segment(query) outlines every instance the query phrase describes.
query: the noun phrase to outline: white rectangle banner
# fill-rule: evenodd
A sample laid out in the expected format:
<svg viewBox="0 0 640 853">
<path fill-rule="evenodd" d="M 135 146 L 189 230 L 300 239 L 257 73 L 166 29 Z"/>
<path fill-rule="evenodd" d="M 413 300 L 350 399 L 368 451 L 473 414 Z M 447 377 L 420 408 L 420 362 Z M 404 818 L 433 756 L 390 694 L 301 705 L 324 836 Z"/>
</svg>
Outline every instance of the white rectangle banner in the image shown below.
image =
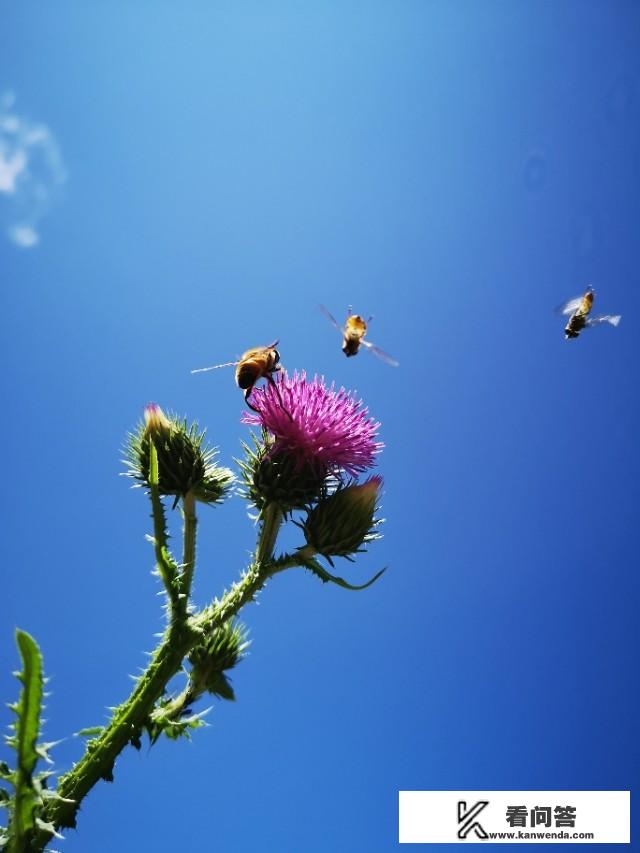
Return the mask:
<svg viewBox="0 0 640 853">
<path fill-rule="evenodd" d="M 605 843 L 630 843 L 630 791 L 533 791 L 399 791 L 399 843 L 405 843 Z"/>
</svg>

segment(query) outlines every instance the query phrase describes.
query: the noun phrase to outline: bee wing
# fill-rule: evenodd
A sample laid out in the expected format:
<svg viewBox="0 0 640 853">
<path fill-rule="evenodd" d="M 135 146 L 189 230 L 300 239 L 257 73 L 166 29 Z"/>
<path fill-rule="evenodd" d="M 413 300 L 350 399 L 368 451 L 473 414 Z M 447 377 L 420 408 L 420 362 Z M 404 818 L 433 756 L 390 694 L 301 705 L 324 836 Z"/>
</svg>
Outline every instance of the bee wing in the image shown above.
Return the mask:
<svg viewBox="0 0 640 853">
<path fill-rule="evenodd" d="M 192 374 L 201 372 L 205 372 L 213 370 L 220 368 L 232 366 L 236 366 L 241 362 L 236 361 L 234 362 L 230 362 L 193 370 L 190 371 Z"/>
<path fill-rule="evenodd" d="M 326 307 L 319 303 L 318 307 L 319 309 L 330 322 L 331 322 L 341 335 L 343 334 L 343 329 L 339 325 L 333 316 Z"/>
<path fill-rule="evenodd" d="M 617 327 L 621 319 L 621 315 L 602 315 L 589 319 L 585 325 L 590 326 L 598 325 L 605 322 Z"/>
<path fill-rule="evenodd" d="M 569 315 L 574 313 L 578 309 L 582 302 L 583 296 L 579 296 L 559 305 L 555 309 L 555 313 L 561 315 Z"/>
<path fill-rule="evenodd" d="M 376 355 L 379 358 L 391 366 L 395 367 L 399 367 L 399 362 L 375 345 L 369 341 L 361 339 L 360 344 Z"/>
</svg>

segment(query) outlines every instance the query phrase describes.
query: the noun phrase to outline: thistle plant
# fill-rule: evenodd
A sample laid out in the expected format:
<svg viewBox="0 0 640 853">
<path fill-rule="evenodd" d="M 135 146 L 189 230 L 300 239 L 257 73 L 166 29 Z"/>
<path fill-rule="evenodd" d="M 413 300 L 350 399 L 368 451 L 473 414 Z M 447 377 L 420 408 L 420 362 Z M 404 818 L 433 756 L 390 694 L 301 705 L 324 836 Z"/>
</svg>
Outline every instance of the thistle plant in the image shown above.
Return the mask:
<svg viewBox="0 0 640 853">
<path fill-rule="evenodd" d="M 37 765 L 50 763 L 51 745 L 39 742 L 44 680 L 42 658 L 36 642 L 22 630 L 16 637 L 22 664 L 18 677 L 23 687 L 17 702 L 10 706 L 16 717 L 6 743 L 15 753 L 14 767 L 0 762 L 0 805 L 8 814 L 7 827 L 0 827 L 0 844 L 7 853 L 42 851 L 66 828 L 76 827 L 76 817 L 85 797 L 100 780 L 113 781 L 118 755 L 129 746 L 140 748 L 144 738 L 152 745 L 163 737 L 173 740 L 191 737 L 204 723 L 201 700 L 236 700 L 229 672 L 243 660 L 249 644 L 247 630 L 237 617 L 271 579 L 287 569 L 304 568 L 324 582 L 355 590 L 367 588 L 383 571 L 359 585 L 334 574 L 336 557 L 351 560 L 379 535 L 378 507 L 382 483 L 380 475 L 357 480 L 374 465 L 383 445 L 377 440 L 379 425 L 355 396 L 318 378 L 309 381 L 304 373 L 294 373 L 251 393 L 255 411 L 243 413 L 242 423 L 258 428 L 243 443 L 243 456 L 239 461 L 239 487 L 232 471 L 217 464 L 217 451 L 207 444 L 205 430 L 150 403 L 144 410 L 144 418 L 128 436 L 125 448 L 126 473 L 149 498 L 154 531 L 147 537 L 155 552 L 155 570 L 166 596 L 166 626 L 147 666 L 128 697 L 113 710 L 107 725 L 81 731 L 88 739 L 84 753 L 67 773 L 56 774 Z M 258 534 L 252 558 L 234 583 L 198 611 L 190 597 L 196 568 L 197 504 L 219 505 L 235 493 L 248 502 Z M 182 551 L 179 558 L 169 549 L 168 513 L 176 511 L 182 516 Z M 288 552 L 277 552 L 277 539 L 283 525 L 291 523 L 300 529 L 300 545 Z M 182 689 L 174 688 L 176 676 L 183 679 Z"/>
</svg>

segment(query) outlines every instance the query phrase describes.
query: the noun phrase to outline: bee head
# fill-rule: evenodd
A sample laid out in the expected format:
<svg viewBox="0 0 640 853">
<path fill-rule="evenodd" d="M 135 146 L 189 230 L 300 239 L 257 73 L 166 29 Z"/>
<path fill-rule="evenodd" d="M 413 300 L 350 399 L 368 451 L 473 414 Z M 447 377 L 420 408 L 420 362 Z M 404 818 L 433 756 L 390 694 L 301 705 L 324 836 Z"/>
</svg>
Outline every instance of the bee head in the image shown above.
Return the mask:
<svg viewBox="0 0 640 853">
<path fill-rule="evenodd" d="M 273 361 L 274 365 L 277 365 L 280 361 L 280 355 L 278 350 L 274 349 L 273 352 Z"/>
</svg>

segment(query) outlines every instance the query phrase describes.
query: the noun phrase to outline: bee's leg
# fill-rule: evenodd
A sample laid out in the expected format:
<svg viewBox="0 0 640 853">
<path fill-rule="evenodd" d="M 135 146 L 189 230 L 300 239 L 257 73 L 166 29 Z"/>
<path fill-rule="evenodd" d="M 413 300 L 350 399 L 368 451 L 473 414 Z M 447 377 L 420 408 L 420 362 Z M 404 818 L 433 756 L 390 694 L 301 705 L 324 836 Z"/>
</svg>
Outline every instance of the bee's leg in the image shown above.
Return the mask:
<svg viewBox="0 0 640 853">
<path fill-rule="evenodd" d="M 278 385 L 270 374 L 266 374 L 266 378 L 269 384 L 271 384 L 274 388 L 279 401 L 280 406 L 285 413 L 288 417 L 290 421 L 294 421 L 291 415 L 284 405 L 282 399 L 278 386 Z"/>
<path fill-rule="evenodd" d="M 252 387 L 247 388 L 244 395 L 245 402 L 247 406 L 255 412 L 260 415 L 262 413 L 254 406 L 253 406 L 249 400 L 250 395 L 253 390 L 254 386 L 250 386 Z"/>
</svg>

